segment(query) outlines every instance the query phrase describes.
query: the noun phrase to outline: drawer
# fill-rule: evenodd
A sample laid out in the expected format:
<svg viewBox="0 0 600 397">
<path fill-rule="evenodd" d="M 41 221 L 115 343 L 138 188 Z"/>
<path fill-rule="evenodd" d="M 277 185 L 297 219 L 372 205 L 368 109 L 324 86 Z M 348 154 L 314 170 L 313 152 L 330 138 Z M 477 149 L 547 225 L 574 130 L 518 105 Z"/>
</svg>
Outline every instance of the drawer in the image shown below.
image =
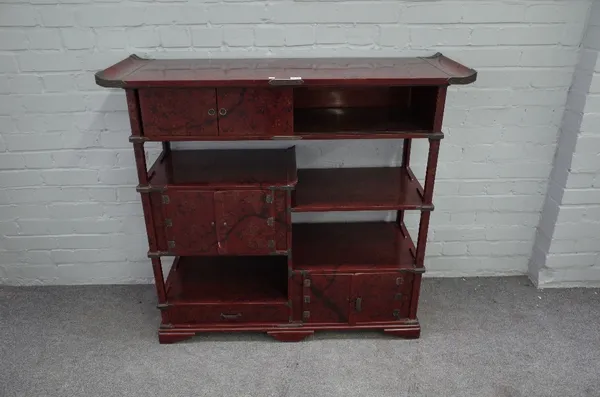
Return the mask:
<svg viewBox="0 0 600 397">
<path fill-rule="evenodd" d="M 227 324 L 264 323 L 285 323 L 289 322 L 289 308 L 285 302 L 279 302 L 275 303 L 237 303 L 225 304 L 175 304 L 167 309 L 167 314 L 166 316 L 171 324 L 191 325 L 198 324 L 207 324 L 220 325 Z"/>
</svg>

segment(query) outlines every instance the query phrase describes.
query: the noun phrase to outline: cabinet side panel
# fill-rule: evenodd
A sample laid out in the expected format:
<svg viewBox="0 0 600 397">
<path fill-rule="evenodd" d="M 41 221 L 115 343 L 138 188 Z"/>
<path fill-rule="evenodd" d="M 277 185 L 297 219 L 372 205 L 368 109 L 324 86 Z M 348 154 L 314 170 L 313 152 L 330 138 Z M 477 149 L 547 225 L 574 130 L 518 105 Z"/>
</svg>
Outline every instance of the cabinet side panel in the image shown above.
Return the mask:
<svg viewBox="0 0 600 397">
<path fill-rule="evenodd" d="M 278 251 L 283 251 L 288 249 L 288 234 L 291 223 L 291 213 L 288 209 L 288 192 L 280 190 L 274 192 L 274 234 L 275 246 Z M 288 214 L 290 215 L 289 220 L 288 218 Z"/>
<path fill-rule="evenodd" d="M 149 205 L 152 216 L 155 243 L 155 247 L 150 249 L 152 251 L 167 251 L 167 241 L 165 233 L 165 227 L 161 199 L 161 193 L 155 193 L 146 194 L 142 193 L 142 201 L 144 200 L 144 196 L 148 196 Z"/>
<path fill-rule="evenodd" d="M 141 118 L 138 97 L 137 90 L 127 89 L 126 92 L 126 98 L 128 109 L 131 128 L 131 132 L 132 136 L 141 136 L 142 134 Z"/>
</svg>

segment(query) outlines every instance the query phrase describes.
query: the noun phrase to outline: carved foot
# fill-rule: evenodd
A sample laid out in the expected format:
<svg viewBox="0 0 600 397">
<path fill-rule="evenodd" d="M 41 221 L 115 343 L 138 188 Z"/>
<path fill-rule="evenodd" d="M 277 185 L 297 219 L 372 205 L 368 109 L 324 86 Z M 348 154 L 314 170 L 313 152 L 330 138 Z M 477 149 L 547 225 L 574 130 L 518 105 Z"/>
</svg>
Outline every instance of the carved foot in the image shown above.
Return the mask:
<svg viewBox="0 0 600 397">
<path fill-rule="evenodd" d="M 420 336 L 420 331 L 421 333 L 420 327 L 416 327 L 418 328 L 398 329 L 383 329 L 384 333 L 390 335 L 407 339 L 418 339 Z"/>
<path fill-rule="evenodd" d="M 196 335 L 193 333 L 179 333 L 160 331 L 159 332 L 158 336 L 160 344 L 170 344 L 179 342 L 190 338 Z"/>
<path fill-rule="evenodd" d="M 313 335 L 315 331 L 311 331 L 305 330 L 307 331 L 269 331 L 266 333 L 278 341 L 285 342 L 297 342 L 302 340 L 309 336 Z"/>
</svg>

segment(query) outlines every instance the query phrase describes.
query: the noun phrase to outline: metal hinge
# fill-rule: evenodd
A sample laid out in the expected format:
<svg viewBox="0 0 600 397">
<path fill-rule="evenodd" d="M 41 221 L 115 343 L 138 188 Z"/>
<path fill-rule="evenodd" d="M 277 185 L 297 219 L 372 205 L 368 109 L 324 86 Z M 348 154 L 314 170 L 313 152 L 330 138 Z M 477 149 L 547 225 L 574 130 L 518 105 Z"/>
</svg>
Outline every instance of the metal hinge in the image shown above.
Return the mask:
<svg viewBox="0 0 600 397">
<path fill-rule="evenodd" d="M 396 308 L 393 312 L 393 317 L 397 320 L 401 319 L 400 318 L 400 311 L 397 309 Z"/>
<path fill-rule="evenodd" d="M 171 249 L 175 248 L 175 241 L 171 240 L 166 243 L 168 243 L 168 247 Z"/>
<path fill-rule="evenodd" d="M 305 279 L 303 283 L 304 285 L 304 287 L 310 287 L 311 285 L 311 280 L 309 279 Z"/>
<path fill-rule="evenodd" d="M 165 226 L 168 227 L 172 227 L 172 220 L 170 218 L 166 218 L 165 221 Z"/>
<path fill-rule="evenodd" d="M 164 204 L 168 204 L 170 203 L 170 199 L 168 195 L 162 195 L 162 203 Z"/>
<path fill-rule="evenodd" d="M 310 311 L 303 311 L 303 312 L 302 316 L 304 321 L 307 321 L 310 317 Z"/>
<path fill-rule="evenodd" d="M 273 195 L 269 194 L 267 194 L 265 198 L 265 202 L 271 204 L 269 203 L 273 203 Z"/>
<path fill-rule="evenodd" d="M 310 303 L 310 296 L 306 295 L 304 297 L 304 303 Z"/>
<path fill-rule="evenodd" d="M 273 226 L 274 224 L 274 219 L 273 217 L 269 217 L 267 220 L 267 225 L 269 226 Z"/>
<path fill-rule="evenodd" d="M 403 284 L 403 280 L 405 280 L 401 277 L 397 277 L 396 280 L 396 285 L 398 285 L 398 286 Z"/>
<path fill-rule="evenodd" d="M 147 139 L 149 138 L 142 136 L 137 136 L 131 135 L 129 138 L 129 142 L 132 143 L 143 143 L 149 140 Z"/>
<path fill-rule="evenodd" d="M 136 191 L 139 193 L 164 192 L 167 189 L 163 186 L 142 185 L 141 185 L 136 186 Z"/>
</svg>

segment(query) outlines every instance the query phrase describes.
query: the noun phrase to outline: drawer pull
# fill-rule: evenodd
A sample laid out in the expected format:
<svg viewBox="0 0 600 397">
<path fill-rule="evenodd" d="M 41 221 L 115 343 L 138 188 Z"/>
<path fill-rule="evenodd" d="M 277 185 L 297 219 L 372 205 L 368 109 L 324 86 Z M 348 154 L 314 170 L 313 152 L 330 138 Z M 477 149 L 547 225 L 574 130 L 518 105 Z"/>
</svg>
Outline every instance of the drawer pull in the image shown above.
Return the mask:
<svg viewBox="0 0 600 397">
<path fill-rule="evenodd" d="M 214 116 L 216 113 L 215 109 L 212 108 L 208 110 L 208 115 L 210 116 Z"/>
<path fill-rule="evenodd" d="M 221 108 L 219 111 L 219 113 L 222 117 L 223 116 L 227 114 L 227 110 L 225 108 Z"/>
<path fill-rule="evenodd" d="M 242 314 L 243 313 L 239 313 L 231 314 L 221 313 L 220 316 L 222 320 L 235 320 L 241 318 Z"/>
</svg>

